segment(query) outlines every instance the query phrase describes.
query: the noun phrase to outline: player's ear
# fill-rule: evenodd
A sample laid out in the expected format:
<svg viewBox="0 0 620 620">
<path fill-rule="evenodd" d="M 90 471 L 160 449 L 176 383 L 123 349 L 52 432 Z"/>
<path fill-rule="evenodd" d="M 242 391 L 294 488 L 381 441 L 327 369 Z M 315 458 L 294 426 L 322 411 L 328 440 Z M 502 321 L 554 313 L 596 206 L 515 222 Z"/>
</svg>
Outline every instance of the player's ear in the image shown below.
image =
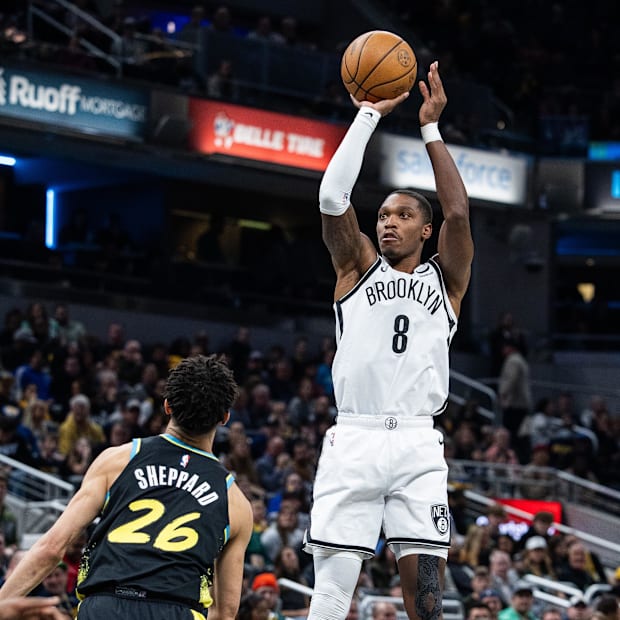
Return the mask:
<svg viewBox="0 0 620 620">
<path fill-rule="evenodd" d="M 169 416 L 172 414 L 172 410 L 167 399 L 165 399 L 164 402 L 164 410 L 165 414 Z"/>
<path fill-rule="evenodd" d="M 426 240 L 431 237 L 432 233 L 432 223 L 428 222 L 430 223 L 425 224 L 422 230 L 422 236 L 424 240 Z"/>
<path fill-rule="evenodd" d="M 220 423 L 222 425 L 226 425 L 228 422 L 230 418 L 230 413 L 228 410 L 223 417 Z"/>
</svg>

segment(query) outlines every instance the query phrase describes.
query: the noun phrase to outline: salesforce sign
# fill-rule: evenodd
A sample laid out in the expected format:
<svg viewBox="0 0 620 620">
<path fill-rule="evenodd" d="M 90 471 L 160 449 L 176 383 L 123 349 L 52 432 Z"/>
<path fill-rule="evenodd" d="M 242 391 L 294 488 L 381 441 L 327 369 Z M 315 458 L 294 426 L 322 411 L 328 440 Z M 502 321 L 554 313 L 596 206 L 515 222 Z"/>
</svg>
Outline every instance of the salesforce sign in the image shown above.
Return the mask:
<svg viewBox="0 0 620 620">
<path fill-rule="evenodd" d="M 11 68 L 0 66 L 0 114 L 36 122 L 69 128 L 82 133 L 97 134 L 135 139 L 143 139 L 148 119 L 148 93 L 139 89 L 120 86 L 103 82 L 59 74 Z"/>
<path fill-rule="evenodd" d="M 527 158 L 505 155 L 449 144 L 448 148 L 463 178 L 469 197 L 505 204 L 524 206 L 526 199 L 527 177 Z M 380 181 L 387 186 L 396 187 L 407 187 L 435 191 L 435 182 L 429 157 L 423 141 L 387 134 L 380 134 L 378 138 L 380 153 Z"/>
</svg>

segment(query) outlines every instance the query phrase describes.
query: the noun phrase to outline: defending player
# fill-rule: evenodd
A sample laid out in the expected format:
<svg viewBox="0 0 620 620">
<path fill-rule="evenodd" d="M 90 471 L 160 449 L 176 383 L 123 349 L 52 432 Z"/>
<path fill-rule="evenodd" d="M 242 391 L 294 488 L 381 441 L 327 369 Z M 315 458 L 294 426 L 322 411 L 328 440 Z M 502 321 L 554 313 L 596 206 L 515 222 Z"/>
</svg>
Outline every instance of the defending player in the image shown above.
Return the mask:
<svg viewBox="0 0 620 620">
<path fill-rule="evenodd" d="M 80 488 L 56 523 L 35 544 L 22 560 L 0 591 L 0 600 L 29 593 L 58 562 L 73 539 L 101 512 L 101 517 L 84 554 L 78 577 L 77 593 L 83 600 L 77 613 L 80 620 L 108 617 L 116 619 L 166 620 L 204 618 L 203 609 L 210 606 L 209 620 L 233 620 L 238 609 L 242 584 L 244 553 L 251 534 L 252 516 L 249 503 L 229 474 L 211 452 L 216 426 L 227 422 L 229 409 L 236 395 L 236 385 L 230 370 L 212 357 L 198 356 L 182 360 L 170 373 L 166 390 L 165 411 L 170 417 L 167 433 L 105 450 L 91 465 Z"/>
<path fill-rule="evenodd" d="M 473 252 L 467 195 L 458 170 L 439 134 L 438 121 L 447 101 L 435 61 L 428 72 L 428 85 L 419 82 L 423 101 L 419 113 L 422 134 L 433 168 L 443 219 L 438 238 L 438 254 L 421 265 L 422 246 L 432 233 L 432 208 L 424 196 L 408 190 L 397 190 L 388 195 L 379 209 L 376 229 L 381 256 L 369 238 L 362 234 L 349 199 L 361 167 L 366 146 L 381 117 L 392 111 L 407 95 L 374 103 L 354 101 L 360 110 L 324 174 L 319 194 L 323 233 L 336 273 L 335 300 L 337 351 L 332 369 L 338 411 L 337 424 L 326 432 L 314 487 L 314 500 L 306 548 L 314 555 L 315 585 L 308 620 L 340 620 L 346 617 L 363 560 L 373 555 L 382 526 L 388 543 L 396 554 L 407 613 L 410 619 L 441 618 L 443 580 L 450 537 L 447 498 L 447 472 L 441 433 L 433 428 L 433 417 L 445 410 L 449 385 L 448 348 L 455 332 L 462 299 L 469 284 Z"/>
</svg>

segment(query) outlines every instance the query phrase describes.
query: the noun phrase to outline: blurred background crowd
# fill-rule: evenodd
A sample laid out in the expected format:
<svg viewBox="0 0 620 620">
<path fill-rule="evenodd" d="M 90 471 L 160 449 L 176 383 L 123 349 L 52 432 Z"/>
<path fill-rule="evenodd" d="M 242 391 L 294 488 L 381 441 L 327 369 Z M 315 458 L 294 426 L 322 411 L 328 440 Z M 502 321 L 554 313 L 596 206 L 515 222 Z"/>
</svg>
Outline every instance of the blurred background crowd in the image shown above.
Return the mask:
<svg viewBox="0 0 620 620">
<path fill-rule="evenodd" d="M 246 592 L 267 592 L 271 607 L 283 616 L 304 617 L 308 607 L 308 594 L 279 585 L 282 578 L 312 588 L 312 558 L 302 551 L 303 534 L 308 522 L 316 463 L 324 431 L 333 424 L 336 412 L 330 375 L 335 343 L 327 338 L 317 346 L 301 336 L 290 350 L 275 341 L 266 351 L 253 347 L 251 327 L 240 326 L 232 340 L 219 342 L 206 332 L 180 336 L 172 342 L 140 342 L 118 322 L 110 321 L 105 338 L 94 337 L 87 324 L 73 318 L 68 305 L 37 302 L 24 309 L 17 306 L 8 313 L 0 337 L 0 454 L 79 486 L 86 470 L 101 449 L 164 431 L 166 423 L 162 396 L 168 371 L 181 357 L 212 353 L 224 358 L 233 370 L 240 389 L 228 424 L 217 431 L 213 453 L 230 469 L 252 505 L 255 523 L 246 558 Z M 493 504 L 476 518 L 463 509 L 463 489 L 477 477 L 477 465 L 495 463 L 509 468 L 503 481 L 506 496 L 542 500 L 555 498 L 555 491 L 549 483 L 551 467 L 572 472 L 576 476 L 618 488 L 619 435 L 600 396 L 592 398 L 592 408 L 576 412 L 569 393 L 545 400 L 524 415 L 531 432 L 488 424 L 471 401 L 461 407 L 452 405 L 437 421 L 445 436 L 446 456 L 451 463 L 451 504 L 453 540 L 448 563 L 447 588 L 467 609 L 496 597 L 489 607 L 494 614 L 514 603 L 515 590 L 523 575 L 532 574 L 572 584 L 584 592 L 593 584 L 615 585 L 620 570 L 610 575 L 584 541 L 554 529 L 554 514 L 540 511 L 527 531 L 503 527 L 511 520 L 502 504 Z M 0 478 L 0 571 L 4 572 L 20 559 L 20 525 L 4 501 L 7 492 L 27 497 L 18 472 L 5 467 Z M 399 581 L 393 552 L 380 539 L 376 557 L 365 562 L 358 593 L 398 597 Z M 87 537 L 87 531 L 49 579 L 61 583 L 71 601 L 80 549 Z M 501 374 L 517 336 L 506 336 Z M 510 476 L 510 466 L 530 467 L 533 476 Z M 54 587 L 44 582 L 41 589 L 55 594 Z M 244 604 L 258 604 L 259 598 L 250 596 Z"/>
</svg>

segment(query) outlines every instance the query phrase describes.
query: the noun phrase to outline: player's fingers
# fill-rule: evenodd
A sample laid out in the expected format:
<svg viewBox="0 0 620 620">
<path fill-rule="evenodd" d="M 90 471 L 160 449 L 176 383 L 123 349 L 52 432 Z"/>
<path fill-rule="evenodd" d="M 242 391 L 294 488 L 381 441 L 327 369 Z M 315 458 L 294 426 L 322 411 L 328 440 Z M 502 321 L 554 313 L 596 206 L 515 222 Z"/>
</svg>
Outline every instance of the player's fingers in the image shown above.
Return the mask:
<svg viewBox="0 0 620 620">
<path fill-rule="evenodd" d="M 424 102 L 428 101 L 430 97 L 430 93 L 428 87 L 424 81 L 420 80 L 419 83 L 419 89 L 424 101 Z"/>
<path fill-rule="evenodd" d="M 352 94 L 349 94 L 350 97 L 353 103 L 358 109 L 361 108 L 361 102 L 356 99 Z"/>
</svg>

